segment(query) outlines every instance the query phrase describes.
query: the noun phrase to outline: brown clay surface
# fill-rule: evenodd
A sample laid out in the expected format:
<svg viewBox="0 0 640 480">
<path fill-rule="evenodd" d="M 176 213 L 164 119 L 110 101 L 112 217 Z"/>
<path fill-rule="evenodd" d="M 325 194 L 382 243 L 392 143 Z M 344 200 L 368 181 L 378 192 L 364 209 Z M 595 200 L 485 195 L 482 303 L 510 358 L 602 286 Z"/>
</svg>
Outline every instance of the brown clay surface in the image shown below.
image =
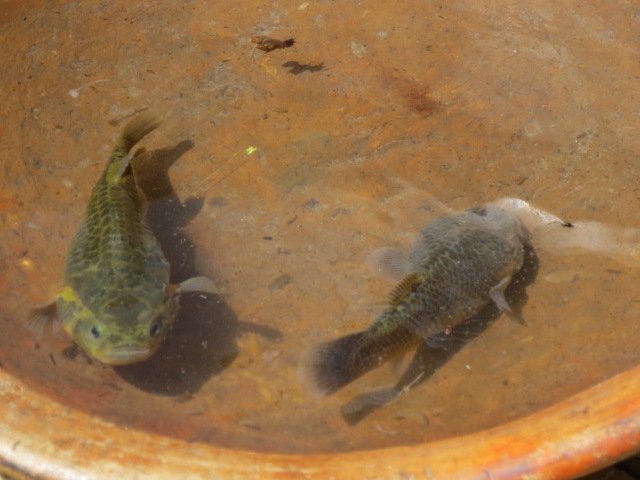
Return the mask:
<svg viewBox="0 0 640 480">
<path fill-rule="evenodd" d="M 296 362 L 303 350 L 312 343 L 364 328 L 376 317 L 393 285 L 369 272 L 365 256 L 382 245 L 407 248 L 421 227 L 435 215 L 431 195 L 452 208 L 463 209 L 509 195 L 525 199 L 568 220 L 592 220 L 630 228 L 638 224 L 639 100 L 638 96 L 640 12 L 632 3 L 535 1 L 519 2 L 278 3 L 132 2 L 2 2 L 0 10 L 1 76 L 0 168 L 0 361 L 3 367 L 34 388 L 70 406 L 132 428 L 225 447 L 274 452 L 331 452 L 423 443 L 494 426 L 544 408 L 638 363 L 638 265 L 582 252 L 561 255 L 538 250 L 539 270 L 523 308 L 526 328 L 502 317 L 418 387 L 349 428 L 340 416 L 340 407 L 353 397 L 394 383 L 399 375 L 384 367 L 326 399 L 312 400 L 296 381 Z M 151 150 L 164 149 L 176 195 L 191 207 L 181 210 L 165 198 L 151 204 L 152 220 L 165 238 L 176 277 L 190 266 L 214 279 L 225 291 L 220 298 L 185 297 L 181 314 L 165 349 L 144 365 L 114 370 L 68 350 L 71 342 L 62 331 L 37 339 L 22 325 L 28 308 L 53 296 L 62 287 L 62 267 L 68 245 L 81 220 L 88 196 L 127 117 L 149 106 L 166 118 L 162 128 L 143 142 Z M 250 39 L 261 34 L 298 40 L 294 47 L 265 54 Z M 195 245 L 193 258 L 182 250 L 187 238 Z M 191 220 L 183 227 L 176 212 Z"/>
</svg>

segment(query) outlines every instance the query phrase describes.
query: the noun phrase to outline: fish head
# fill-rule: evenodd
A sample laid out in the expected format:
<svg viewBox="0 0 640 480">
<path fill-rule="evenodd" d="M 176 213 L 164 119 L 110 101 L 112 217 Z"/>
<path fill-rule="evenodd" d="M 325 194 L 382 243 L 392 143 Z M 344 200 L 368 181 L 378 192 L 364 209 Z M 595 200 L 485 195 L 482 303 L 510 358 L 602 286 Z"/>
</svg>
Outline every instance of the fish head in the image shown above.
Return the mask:
<svg viewBox="0 0 640 480">
<path fill-rule="evenodd" d="M 97 360 L 110 365 L 124 365 L 140 362 L 150 357 L 158 348 L 166 336 L 177 312 L 177 297 L 160 295 L 152 296 L 147 295 L 141 296 L 131 293 L 126 293 L 111 298 L 97 308 L 88 308 L 77 297 L 71 301 L 63 297 L 58 300 L 58 307 L 65 329 L 80 347 Z"/>
</svg>

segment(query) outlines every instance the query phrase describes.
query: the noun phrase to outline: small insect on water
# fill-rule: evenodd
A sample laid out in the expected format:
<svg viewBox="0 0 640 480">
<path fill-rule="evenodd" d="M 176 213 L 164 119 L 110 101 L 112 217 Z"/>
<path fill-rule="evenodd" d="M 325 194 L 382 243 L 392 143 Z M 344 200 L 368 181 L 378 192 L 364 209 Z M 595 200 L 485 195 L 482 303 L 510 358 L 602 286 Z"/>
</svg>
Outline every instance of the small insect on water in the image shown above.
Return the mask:
<svg viewBox="0 0 640 480">
<path fill-rule="evenodd" d="M 257 36 L 252 38 L 252 42 L 257 44 L 255 47 L 267 53 L 277 49 L 282 49 L 290 47 L 295 44 L 295 39 L 291 38 L 286 40 L 281 40 L 264 36 Z"/>
</svg>

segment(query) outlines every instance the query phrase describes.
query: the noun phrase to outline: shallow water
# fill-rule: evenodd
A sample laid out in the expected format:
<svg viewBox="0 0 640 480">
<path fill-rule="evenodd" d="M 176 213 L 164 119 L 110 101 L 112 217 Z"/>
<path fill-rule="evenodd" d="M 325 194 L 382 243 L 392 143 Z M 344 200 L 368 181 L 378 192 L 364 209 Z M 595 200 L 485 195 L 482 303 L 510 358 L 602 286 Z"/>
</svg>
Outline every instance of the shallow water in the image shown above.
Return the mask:
<svg viewBox="0 0 640 480">
<path fill-rule="evenodd" d="M 395 384 L 401 374 L 383 366 L 329 398 L 313 400 L 296 381 L 297 358 L 312 343 L 365 328 L 381 310 L 393 283 L 374 275 L 366 265 L 367 254 L 382 246 L 409 247 L 422 226 L 442 213 L 435 199 L 457 210 L 509 196 L 522 198 L 567 220 L 597 221 L 622 228 L 638 224 L 637 138 L 640 10 L 598 2 L 538 2 L 520 5 L 404 2 L 398 5 L 314 3 L 270 5 L 248 1 L 226 11 L 197 2 L 64 2 L 55 6 L 34 2 L 5 2 L 0 10 L 0 41 L 14 45 L 0 52 L 2 93 L 0 207 L 1 367 L 67 404 L 123 425 L 227 447 L 285 452 L 363 449 L 425 442 L 490 427 L 536 411 L 637 364 L 638 261 L 587 252 L 537 248 L 538 268 L 520 301 L 526 327 L 501 316 L 426 380 L 353 426 L 348 426 L 339 411 L 353 397 Z M 21 323 L 29 307 L 47 300 L 62 287 L 62 263 L 89 196 L 123 124 L 134 112 L 151 106 L 166 119 L 162 127 L 142 142 L 168 165 L 176 197 L 168 197 L 167 179 L 153 178 L 149 221 L 160 234 L 178 282 L 194 271 L 211 277 L 224 289 L 221 297 L 184 296 L 176 327 L 158 355 L 142 365 L 112 369 L 74 351 L 64 331 L 36 338 Z M 294 47 L 265 54 L 249 41 L 257 33 L 298 40 Z"/>
</svg>

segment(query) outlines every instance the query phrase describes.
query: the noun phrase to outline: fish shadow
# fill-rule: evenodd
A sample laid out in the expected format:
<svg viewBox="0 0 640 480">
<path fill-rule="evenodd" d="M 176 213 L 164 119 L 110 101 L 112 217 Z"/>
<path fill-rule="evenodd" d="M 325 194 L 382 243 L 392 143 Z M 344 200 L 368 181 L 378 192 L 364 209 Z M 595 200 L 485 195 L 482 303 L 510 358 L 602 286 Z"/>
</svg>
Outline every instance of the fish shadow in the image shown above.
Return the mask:
<svg viewBox="0 0 640 480">
<path fill-rule="evenodd" d="M 323 62 L 315 65 L 307 64 L 302 64 L 296 61 L 288 61 L 282 64 L 283 67 L 289 68 L 289 73 L 294 75 L 298 75 L 305 72 L 317 72 L 325 69 Z"/>
<path fill-rule="evenodd" d="M 238 355 L 237 337 L 245 331 L 251 330 L 272 340 L 279 340 L 280 333 L 267 327 L 238 322 L 237 316 L 220 295 L 201 292 L 190 292 L 181 295 L 178 314 L 167 337 L 155 353 L 148 359 L 139 363 L 114 367 L 115 372 L 124 380 L 139 389 L 151 393 L 169 396 L 193 395 L 208 381 L 231 364 Z M 204 202 L 202 197 L 187 198 L 183 203 L 178 197 L 171 183 L 168 173 L 170 166 L 195 145 L 190 141 L 183 141 L 173 147 L 137 155 L 133 164 L 136 181 L 148 202 L 147 221 L 159 242 L 170 266 L 170 282 L 175 284 L 199 275 L 195 262 L 196 246 L 182 229 L 202 210 Z"/>
<path fill-rule="evenodd" d="M 442 333 L 430 337 L 419 345 L 409 365 L 399 380 L 393 387 L 378 390 L 355 397 L 342 407 L 341 412 L 346 423 L 351 426 L 356 425 L 376 410 L 391 402 L 411 389 L 427 380 L 432 376 L 465 346 L 484 332 L 502 314 L 494 303 L 490 302 L 487 306 L 470 318 L 453 328 L 449 334 Z M 528 299 L 526 288 L 535 281 L 539 268 L 539 261 L 534 249 L 530 244 L 524 244 L 525 259 L 522 268 L 513 278 L 505 292 L 505 296 L 516 318 L 521 318 L 522 310 Z"/>
</svg>

